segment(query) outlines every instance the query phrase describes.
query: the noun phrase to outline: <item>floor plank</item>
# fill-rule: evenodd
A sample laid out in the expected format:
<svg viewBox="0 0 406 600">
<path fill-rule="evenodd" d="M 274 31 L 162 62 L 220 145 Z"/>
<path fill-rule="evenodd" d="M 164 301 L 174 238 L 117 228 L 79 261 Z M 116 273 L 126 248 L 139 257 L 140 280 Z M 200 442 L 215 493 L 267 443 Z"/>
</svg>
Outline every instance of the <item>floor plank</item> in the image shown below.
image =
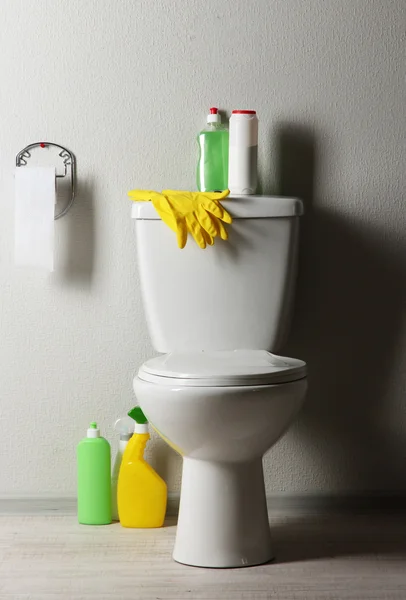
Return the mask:
<svg viewBox="0 0 406 600">
<path fill-rule="evenodd" d="M 171 555 L 176 527 L 173 519 L 161 530 L 125 530 L 118 524 L 101 527 L 80 526 L 72 516 L 43 516 L 4 515 L 0 517 L 0 600 L 111 600 L 181 600 L 185 598 L 200 600 L 387 600 L 406 600 L 406 517 L 383 515 L 333 516 L 270 517 L 276 554 L 275 563 L 253 568 L 225 570 L 199 569 L 183 566 L 172 561 Z"/>
</svg>

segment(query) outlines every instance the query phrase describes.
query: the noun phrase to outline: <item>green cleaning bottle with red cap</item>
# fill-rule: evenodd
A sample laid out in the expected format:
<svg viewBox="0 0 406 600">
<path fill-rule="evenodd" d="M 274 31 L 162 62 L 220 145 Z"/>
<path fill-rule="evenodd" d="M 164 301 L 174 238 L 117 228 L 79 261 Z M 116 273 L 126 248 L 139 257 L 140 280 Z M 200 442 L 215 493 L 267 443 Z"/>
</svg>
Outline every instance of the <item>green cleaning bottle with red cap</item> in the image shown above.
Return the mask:
<svg viewBox="0 0 406 600">
<path fill-rule="evenodd" d="M 221 123 L 221 116 L 217 107 L 212 107 L 207 117 L 207 127 L 200 132 L 197 139 L 199 148 L 199 157 L 197 169 L 197 187 L 199 191 L 204 192 L 223 191 L 228 189 L 228 167 L 229 145 L 229 133 L 227 127 Z"/>
</svg>

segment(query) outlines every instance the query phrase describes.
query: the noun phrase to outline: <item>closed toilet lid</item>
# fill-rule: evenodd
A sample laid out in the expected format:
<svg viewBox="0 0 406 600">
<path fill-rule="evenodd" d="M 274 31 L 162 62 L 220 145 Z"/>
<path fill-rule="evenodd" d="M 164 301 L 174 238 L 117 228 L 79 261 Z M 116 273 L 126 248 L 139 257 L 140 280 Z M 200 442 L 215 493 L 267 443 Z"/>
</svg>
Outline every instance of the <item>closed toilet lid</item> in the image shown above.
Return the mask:
<svg viewBox="0 0 406 600">
<path fill-rule="evenodd" d="M 199 387 L 204 386 L 211 387 L 224 386 L 259 385 L 287 383 L 306 377 L 307 371 L 305 362 L 297 359 L 277 356 L 264 350 L 235 350 L 233 351 L 206 351 L 185 353 L 177 352 L 167 354 L 146 361 L 139 370 L 138 377 L 143 380 L 163 384 L 174 384 Z"/>
</svg>

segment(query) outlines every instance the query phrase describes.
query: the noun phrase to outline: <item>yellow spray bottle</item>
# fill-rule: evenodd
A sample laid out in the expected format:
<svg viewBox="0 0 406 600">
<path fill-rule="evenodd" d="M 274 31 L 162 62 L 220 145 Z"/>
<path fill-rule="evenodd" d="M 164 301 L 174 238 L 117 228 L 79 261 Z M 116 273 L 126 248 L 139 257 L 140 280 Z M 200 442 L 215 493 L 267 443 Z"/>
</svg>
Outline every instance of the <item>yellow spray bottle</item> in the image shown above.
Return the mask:
<svg viewBox="0 0 406 600">
<path fill-rule="evenodd" d="M 148 427 L 148 422 L 140 407 L 135 407 L 127 414 L 135 420 L 134 432 L 125 449 L 121 464 L 118 480 L 117 498 L 119 519 L 122 526 L 132 528 L 154 528 L 163 526 L 166 511 L 167 497 L 167 487 L 165 482 L 145 460 L 144 455 L 145 446 L 150 438 Z"/>
</svg>

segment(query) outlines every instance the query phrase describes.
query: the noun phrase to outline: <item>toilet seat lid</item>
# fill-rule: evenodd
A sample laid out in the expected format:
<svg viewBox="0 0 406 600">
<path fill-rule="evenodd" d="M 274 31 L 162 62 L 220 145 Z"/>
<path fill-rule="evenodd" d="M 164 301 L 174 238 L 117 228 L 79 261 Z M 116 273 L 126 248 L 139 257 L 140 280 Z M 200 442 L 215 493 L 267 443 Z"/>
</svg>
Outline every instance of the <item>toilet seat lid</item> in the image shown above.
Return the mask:
<svg viewBox="0 0 406 600">
<path fill-rule="evenodd" d="M 146 361 L 139 370 L 138 377 L 143 380 L 154 383 L 183 385 L 187 386 L 206 387 L 277 384 L 290 382 L 306 377 L 307 371 L 305 362 L 298 359 L 277 356 L 264 350 L 235 350 L 228 351 L 175 352 L 163 355 Z"/>
</svg>

